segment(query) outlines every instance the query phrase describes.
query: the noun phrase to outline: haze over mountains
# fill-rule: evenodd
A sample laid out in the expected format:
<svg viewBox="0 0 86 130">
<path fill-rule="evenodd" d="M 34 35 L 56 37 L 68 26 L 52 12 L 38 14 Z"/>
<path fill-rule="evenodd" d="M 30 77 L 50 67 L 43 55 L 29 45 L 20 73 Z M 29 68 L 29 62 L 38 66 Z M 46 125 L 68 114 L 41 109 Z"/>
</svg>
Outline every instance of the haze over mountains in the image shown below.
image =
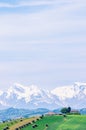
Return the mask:
<svg viewBox="0 0 86 130">
<path fill-rule="evenodd" d="M 73 84 L 75 85 L 67 86 L 58 87 L 50 91 L 46 89 L 46 90 L 33 85 L 31 86 L 24 86 L 20 84 L 15 84 L 6 91 L 7 92 L 0 91 L 0 109 L 4 109 L 12 107 L 17 108 L 31 109 L 42 108 L 54 109 L 66 106 L 71 106 L 73 108 L 86 108 L 86 83 L 81 83 L 77 82 Z"/>
</svg>

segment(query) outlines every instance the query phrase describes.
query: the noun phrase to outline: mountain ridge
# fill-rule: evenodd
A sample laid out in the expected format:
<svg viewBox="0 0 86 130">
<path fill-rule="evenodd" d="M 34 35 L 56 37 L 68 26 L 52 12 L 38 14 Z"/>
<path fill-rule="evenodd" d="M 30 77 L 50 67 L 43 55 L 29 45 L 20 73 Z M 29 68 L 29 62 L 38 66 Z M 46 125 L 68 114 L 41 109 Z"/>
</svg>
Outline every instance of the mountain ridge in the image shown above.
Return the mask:
<svg viewBox="0 0 86 130">
<path fill-rule="evenodd" d="M 31 108 L 29 109 L 36 108 L 45 108 L 43 107 L 50 109 L 58 108 L 66 106 L 72 106 L 74 108 L 85 108 L 86 106 L 86 83 L 75 82 L 74 85 L 58 87 L 50 91 L 46 89 L 42 89 L 34 85 L 28 86 L 24 86 L 20 84 L 17 83 L 10 87 L 6 92 L 0 91 L 0 108 L 2 109 L 11 107 L 18 108 L 26 108 L 24 109 Z"/>
<path fill-rule="evenodd" d="M 60 114 L 61 112 L 60 113 L 61 109 L 62 108 L 50 110 L 45 108 L 30 109 L 23 109 L 25 108 L 20 109 L 11 107 L 11 108 L 6 109 L 2 110 L 0 110 L 0 122 L 7 121 L 11 121 L 13 119 L 14 120 L 15 119 L 22 118 L 26 118 L 39 115 L 39 116 L 42 115 L 50 113 L 53 113 Z M 83 109 L 76 109 L 81 113 L 79 114 L 86 115 L 86 108 L 81 108 Z"/>
</svg>

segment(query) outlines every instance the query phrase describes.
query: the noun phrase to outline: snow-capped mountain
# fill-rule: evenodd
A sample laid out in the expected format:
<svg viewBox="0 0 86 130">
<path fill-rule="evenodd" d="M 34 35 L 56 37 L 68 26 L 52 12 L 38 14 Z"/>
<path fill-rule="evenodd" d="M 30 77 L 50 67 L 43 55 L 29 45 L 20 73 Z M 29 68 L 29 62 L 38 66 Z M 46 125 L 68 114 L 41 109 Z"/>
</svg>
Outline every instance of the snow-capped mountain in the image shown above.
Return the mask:
<svg viewBox="0 0 86 130">
<path fill-rule="evenodd" d="M 58 87 L 50 91 L 42 89 L 38 87 L 33 85 L 31 86 L 25 86 L 18 84 L 17 83 L 12 86 L 5 92 L 0 91 L 0 107 L 1 109 L 6 108 L 12 107 L 19 108 L 35 109 L 36 108 L 47 108 L 51 109 L 58 108 L 65 106 L 72 106 L 74 108 L 79 108 L 86 107 L 86 83 L 78 83 L 78 82 L 73 85 L 69 86 L 66 86 Z"/>
<path fill-rule="evenodd" d="M 45 108 L 50 108 L 52 109 L 54 105 L 56 108 L 57 104 L 54 103 L 57 98 L 58 104 L 59 102 L 59 101 L 57 97 L 52 94 L 48 90 L 44 90 L 33 85 L 31 86 L 24 86 L 19 84 L 15 84 L 6 91 L 8 92 L 3 92 L 5 93 L 1 94 L 0 99 L 0 101 L 3 101 L 3 104 L 1 104 L 4 108 L 8 107 L 23 108 L 28 108 L 26 109 L 30 108 L 29 109 L 37 108 L 41 107 L 39 108 L 47 107 Z"/>
<path fill-rule="evenodd" d="M 81 83 L 77 82 L 73 85 L 69 86 L 65 86 L 56 88 L 50 92 L 52 93 L 60 98 L 60 99 L 65 100 L 67 98 L 71 98 L 75 97 L 79 95 L 80 97 L 80 93 L 83 93 L 83 95 L 86 95 L 86 83 Z"/>
<path fill-rule="evenodd" d="M 51 91 L 51 93 L 57 96 L 64 106 L 71 106 L 75 108 L 85 108 L 86 106 L 86 83 L 82 83 L 76 82 L 75 84 L 70 86 L 66 86 L 55 88 L 55 89 Z"/>
</svg>

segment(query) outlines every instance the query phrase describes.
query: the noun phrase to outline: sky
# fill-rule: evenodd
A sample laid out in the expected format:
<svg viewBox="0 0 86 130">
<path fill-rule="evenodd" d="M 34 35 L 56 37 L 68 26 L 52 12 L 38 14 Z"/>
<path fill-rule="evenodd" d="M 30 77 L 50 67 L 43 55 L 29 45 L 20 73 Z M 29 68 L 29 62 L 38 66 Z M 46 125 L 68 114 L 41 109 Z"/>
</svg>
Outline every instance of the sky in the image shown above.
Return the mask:
<svg viewBox="0 0 86 130">
<path fill-rule="evenodd" d="M 38 86 L 42 88 L 52 89 L 58 86 L 69 85 L 74 84 L 74 82 L 86 82 L 86 0 L 0 0 L 0 89 L 5 90 L 15 83 L 19 83 L 28 86 L 33 84 Z"/>
</svg>

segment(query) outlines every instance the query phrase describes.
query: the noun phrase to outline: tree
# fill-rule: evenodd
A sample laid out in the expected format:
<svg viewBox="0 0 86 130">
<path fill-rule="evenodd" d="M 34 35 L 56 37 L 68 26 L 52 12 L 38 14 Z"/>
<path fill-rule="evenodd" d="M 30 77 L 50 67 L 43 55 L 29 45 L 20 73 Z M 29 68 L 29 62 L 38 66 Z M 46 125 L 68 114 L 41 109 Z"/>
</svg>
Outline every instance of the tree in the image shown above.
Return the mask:
<svg viewBox="0 0 86 130">
<path fill-rule="evenodd" d="M 69 108 L 65 107 L 61 109 L 61 112 L 65 114 L 68 113 L 72 112 L 71 111 L 71 107 L 67 107 Z"/>
<path fill-rule="evenodd" d="M 71 111 L 71 107 L 66 108 L 69 110 L 67 110 L 69 114 Z"/>
<path fill-rule="evenodd" d="M 67 108 L 65 107 L 61 109 L 61 112 L 65 114 L 67 113 Z"/>
</svg>

